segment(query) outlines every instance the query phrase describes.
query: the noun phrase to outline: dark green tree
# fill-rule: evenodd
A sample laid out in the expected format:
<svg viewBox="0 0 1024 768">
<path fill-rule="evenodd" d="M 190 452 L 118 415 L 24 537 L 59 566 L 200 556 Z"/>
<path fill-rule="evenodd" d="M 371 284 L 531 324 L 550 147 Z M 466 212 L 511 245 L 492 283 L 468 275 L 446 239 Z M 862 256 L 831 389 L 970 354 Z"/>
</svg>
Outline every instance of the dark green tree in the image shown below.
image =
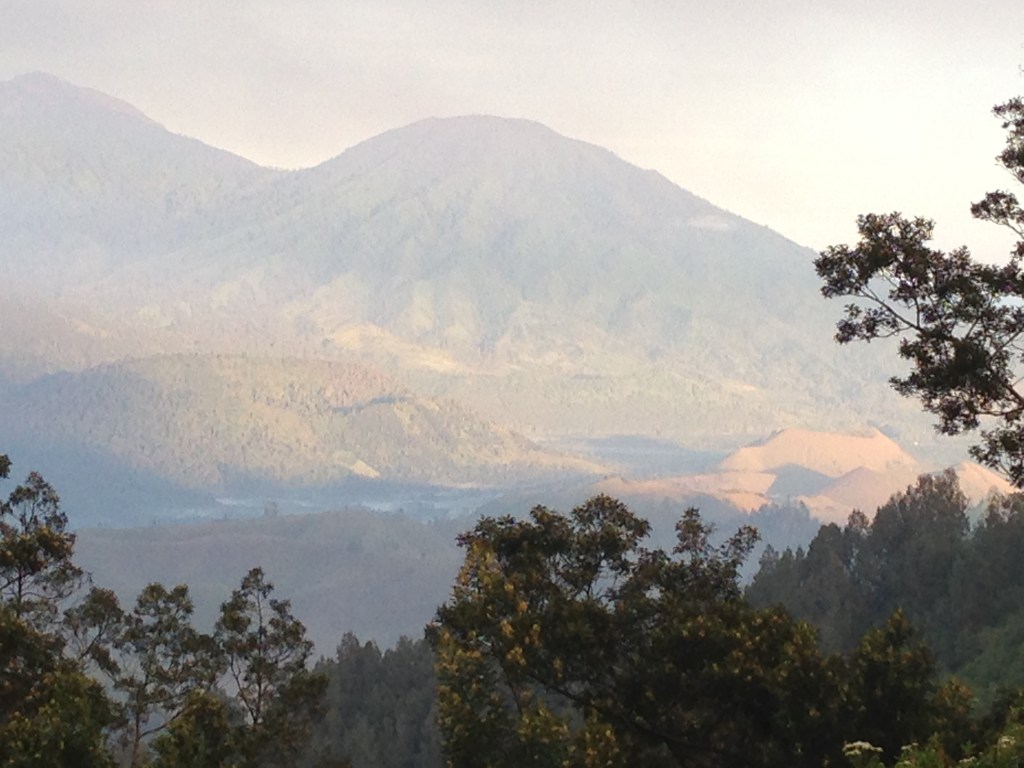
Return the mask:
<svg viewBox="0 0 1024 768">
<path fill-rule="evenodd" d="M 20 686 L 15 698 L 6 702 L 0 715 L 0 767 L 5 768 L 37 768 L 41 766 L 56 768 L 113 768 L 115 763 L 107 744 L 107 735 L 115 717 L 110 701 L 101 686 L 70 663 L 57 656 L 48 656 L 34 668 L 28 685 Z M 8 663 L 7 649 L 0 649 Z M 39 643 L 39 637 L 28 642 Z M 0 682 L 2 688 L 10 687 Z M 9 628 L 0 628 L 1 633 Z"/>
<path fill-rule="evenodd" d="M 175 722 L 193 697 L 210 692 L 222 670 L 221 658 L 211 638 L 196 631 L 191 623 L 193 606 L 186 586 L 180 585 L 169 590 L 159 583 L 146 586 L 138 597 L 133 611 L 121 615 L 121 627 L 112 640 L 114 655 L 109 669 L 114 689 L 120 694 L 125 721 L 124 734 L 132 768 L 143 764 L 147 755 L 146 740 Z"/>
<path fill-rule="evenodd" d="M 967 547 L 969 524 L 966 512 L 967 500 L 952 469 L 942 473 L 921 476 L 914 485 L 890 498 L 876 513 L 860 552 L 857 572 L 875 624 L 900 608 L 924 634 L 945 668 L 949 669 L 955 664 L 957 628 L 949 619 L 957 613 L 952 591 L 954 570 Z"/>
<path fill-rule="evenodd" d="M 56 492 L 38 473 L 33 472 L 11 492 L 6 500 L 0 500 L 0 599 L 10 611 L 42 630 L 49 630 L 58 620 L 61 604 L 83 584 L 83 573 L 72 561 L 75 538 L 68 530 L 68 521 Z M 0 467 L 0 480 L 8 477 L 10 462 L 4 455 Z"/>
<path fill-rule="evenodd" d="M 938 417 L 937 429 L 949 435 L 980 430 L 980 442 L 972 448 L 972 455 L 981 462 L 1005 473 L 1017 487 L 1024 485 L 1024 391 L 1020 387 L 1024 354 L 1024 212 L 1013 192 L 996 191 L 971 207 L 975 217 L 1007 227 L 1020 237 L 1008 264 L 997 266 L 975 262 L 965 246 L 946 253 L 929 246 L 935 224 L 923 218 L 907 218 L 898 213 L 864 215 L 857 220 L 861 240 L 854 246 L 840 245 L 826 249 L 815 262 L 825 296 L 852 298 L 835 336 L 840 343 L 898 336 L 900 356 L 910 363 L 910 373 L 890 379 L 898 393 L 919 399 L 926 410 Z M 1016 98 L 994 109 L 1007 133 L 1006 145 L 997 160 L 1017 182 L 1024 183 L 1024 100 Z"/>
<path fill-rule="evenodd" d="M 230 702 L 215 693 L 199 690 L 189 692 L 177 717 L 153 740 L 152 747 L 153 758 L 150 764 L 153 768 L 223 768 L 237 764 L 241 747 L 237 742 L 239 733 L 237 712 L 232 709 Z"/>
<path fill-rule="evenodd" d="M 309 754 L 339 756 L 351 762 L 354 768 L 436 768 L 441 765 L 440 737 L 436 723 L 436 679 L 434 674 L 432 649 L 426 640 L 400 639 L 396 646 L 383 652 L 372 642 L 361 643 L 354 635 L 346 634 L 338 646 L 335 658 L 321 662 L 317 667 L 328 679 L 322 716 L 317 719 Z"/>
<path fill-rule="evenodd" d="M 783 604 L 792 615 L 817 627 L 822 648 L 828 652 L 851 651 L 873 619 L 859 575 L 858 558 L 865 538 L 866 518 L 856 511 L 844 529 L 834 524 L 822 526 L 806 550 L 790 551 L 762 558 L 761 566 L 746 591 L 747 597 L 756 608 Z M 859 524 L 864 518 L 865 526 Z"/>
<path fill-rule="evenodd" d="M 271 597 L 274 586 L 265 579 L 261 568 L 253 568 L 243 579 L 240 586 L 222 606 L 215 632 L 215 639 L 222 655 L 229 680 L 229 691 L 233 692 L 242 720 L 237 739 L 244 766 L 291 766 L 310 735 L 313 719 L 319 710 L 326 681 L 323 675 L 307 668 L 313 646 L 306 636 L 304 625 L 292 615 L 289 601 Z"/>
<path fill-rule="evenodd" d="M 793 615 L 818 627 L 826 650 L 848 652 L 858 645 L 865 632 L 884 623 L 896 611 L 901 609 L 924 635 L 944 672 L 956 670 L 970 650 L 964 644 L 963 631 L 977 628 L 989 596 L 979 603 L 967 596 L 977 592 L 974 583 L 989 580 L 979 558 L 973 556 L 966 500 L 954 472 L 920 476 L 915 484 L 894 495 L 878 509 L 871 523 L 859 511 L 852 514 L 845 529 L 834 525 L 823 526 L 805 552 L 790 553 L 765 561 L 746 593 L 755 606 L 784 605 Z"/>
<path fill-rule="evenodd" d="M 606 766 L 820 765 L 840 749 L 834 707 L 840 696 L 835 667 L 818 653 L 813 631 L 777 609 L 753 610 L 743 599 L 737 583 L 738 569 L 755 541 L 754 531 L 744 528 L 720 547 L 711 544 L 710 530 L 691 509 L 677 525 L 677 545 L 672 553 L 642 546 L 650 527 L 619 502 L 603 496 L 590 499 L 566 517 L 538 506 L 526 521 L 485 518 L 459 540 L 467 555 L 450 601 L 440 608 L 430 634 L 438 653 L 439 719 L 449 766 Z"/>
<path fill-rule="evenodd" d="M 868 632 L 848 660 L 847 684 L 844 693 L 844 719 L 849 729 L 861 739 L 881 748 L 886 759 L 895 758 L 906 744 L 926 742 L 933 734 L 942 733 L 952 749 L 959 749 L 969 734 L 967 712 L 970 696 L 956 681 L 939 686 L 932 654 L 904 614 L 897 610 L 884 625 Z"/>
<path fill-rule="evenodd" d="M 81 572 L 71 561 L 74 537 L 66 531 L 67 521 L 54 490 L 34 472 L 0 504 L 0 767 L 9 768 L 35 766 L 106 768 L 113 764 L 106 742 L 109 728 L 115 723 L 113 709 L 101 686 L 86 676 L 79 661 L 65 656 L 65 636 L 59 631 L 62 601 L 69 598 L 81 580 Z M 9 476 L 10 460 L 0 454 L 0 480 Z"/>
</svg>

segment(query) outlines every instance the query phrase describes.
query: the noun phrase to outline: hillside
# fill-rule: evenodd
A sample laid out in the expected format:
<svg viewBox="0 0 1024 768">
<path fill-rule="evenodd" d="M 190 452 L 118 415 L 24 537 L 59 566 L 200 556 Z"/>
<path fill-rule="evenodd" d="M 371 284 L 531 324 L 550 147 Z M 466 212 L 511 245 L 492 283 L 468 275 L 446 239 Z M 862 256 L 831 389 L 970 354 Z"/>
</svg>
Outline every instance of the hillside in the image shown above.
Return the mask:
<svg viewBox="0 0 1024 768">
<path fill-rule="evenodd" d="M 427 120 L 370 139 L 313 169 L 274 172 L 167 131 L 122 102 L 38 74 L 3 83 L 0 222 L 12 238 L 0 260 L 17 281 L 20 300 L 36 303 L 65 330 L 51 345 L 0 349 L 0 366 L 52 372 L 162 351 L 243 354 L 370 361 L 425 396 L 452 399 L 530 436 L 639 435 L 672 439 L 694 448 L 728 449 L 782 426 L 847 429 L 874 423 L 910 441 L 934 442 L 925 422 L 887 391 L 877 349 L 836 351 L 831 339 L 835 309 L 819 299 L 809 251 L 689 193 L 652 171 L 635 168 L 606 150 L 567 138 L 533 122 L 480 116 Z M 80 346 L 83 327 L 104 333 Z"/>
<path fill-rule="evenodd" d="M 145 471 L 186 488 L 238 492 L 266 486 L 325 486 L 355 477 L 393 481 L 462 485 L 502 485 L 599 472 L 599 465 L 544 450 L 519 435 L 481 419 L 452 403 L 418 396 L 380 372 L 360 365 L 311 361 L 230 356 L 167 355 L 110 364 L 76 373 L 53 374 L 7 390 L 7 406 L 0 413 L 0 425 L 7 440 L 49 442 L 65 453 L 76 450 L 134 471 Z"/>
<path fill-rule="evenodd" d="M 306 625 L 319 653 L 330 656 L 344 633 L 350 631 L 390 646 L 403 634 L 418 637 L 440 603 L 446 599 L 463 555 L 454 543 L 455 526 L 425 525 L 406 517 L 355 509 L 320 514 L 124 530 L 83 530 L 78 535 L 75 561 L 92 574 L 95 583 L 115 590 L 123 602 L 131 603 L 144 585 L 156 580 L 168 585 L 188 583 L 197 607 L 198 624 L 211 627 L 219 607 L 251 567 L 262 566 L 278 595 L 291 599 L 294 612 Z"/>
</svg>

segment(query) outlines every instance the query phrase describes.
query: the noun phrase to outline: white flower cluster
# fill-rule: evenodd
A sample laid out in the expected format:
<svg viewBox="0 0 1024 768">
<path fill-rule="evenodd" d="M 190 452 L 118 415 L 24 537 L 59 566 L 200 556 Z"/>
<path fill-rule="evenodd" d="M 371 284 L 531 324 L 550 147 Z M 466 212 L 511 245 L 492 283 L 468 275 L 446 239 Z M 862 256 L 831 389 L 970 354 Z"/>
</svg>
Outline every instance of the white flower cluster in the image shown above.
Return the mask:
<svg viewBox="0 0 1024 768">
<path fill-rule="evenodd" d="M 879 755 L 884 751 L 880 748 L 865 741 L 846 742 L 843 747 L 843 755 L 848 758 L 863 756 Z"/>
</svg>

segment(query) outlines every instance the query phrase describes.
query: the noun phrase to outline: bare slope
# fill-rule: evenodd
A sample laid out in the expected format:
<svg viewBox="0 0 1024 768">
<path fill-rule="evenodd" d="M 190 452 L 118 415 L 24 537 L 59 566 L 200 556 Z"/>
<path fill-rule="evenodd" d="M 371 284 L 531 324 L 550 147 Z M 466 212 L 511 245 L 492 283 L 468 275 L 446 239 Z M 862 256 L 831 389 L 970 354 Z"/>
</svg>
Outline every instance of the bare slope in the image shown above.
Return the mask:
<svg viewBox="0 0 1024 768">
<path fill-rule="evenodd" d="M 727 471 L 756 472 L 779 469 L 788 465 L 797 465 L 831 477 L 837 477 L 860 467 L 875 470 L 884 470 L 895 467 L 918 469 L 918 462 L 891 439 L 876 430 L 860 434 L 836 434 L 798 429 L 786 429 L 775 433 L 765 440 L 738 450 L 721 462 L 720 468 Z"/>
<path fill-rule="evenodd" d="M 844 522 L 851 511 L 857 508 L 870 516 L 894 494 L 913 484 L 919 475 L 938 468 L 921 463 L 893 440 L 876 430 L 855 434 L 830 433 L 788 428 L 735 451 L 707 472 L 640 480 L 605 478 L 592 486 L 596 490 L 624 498 L 651 501 L 662 499 L 678 501 L 709 497 L 750 513 L 769 504 L 803 503 L 817 519 Z M 980 503 L 993 493 L 1007 493 L 1012 489 L 1005 480 L 977 464 L 962 462 L 954 468 L 971 503 Z"/>
</svg>

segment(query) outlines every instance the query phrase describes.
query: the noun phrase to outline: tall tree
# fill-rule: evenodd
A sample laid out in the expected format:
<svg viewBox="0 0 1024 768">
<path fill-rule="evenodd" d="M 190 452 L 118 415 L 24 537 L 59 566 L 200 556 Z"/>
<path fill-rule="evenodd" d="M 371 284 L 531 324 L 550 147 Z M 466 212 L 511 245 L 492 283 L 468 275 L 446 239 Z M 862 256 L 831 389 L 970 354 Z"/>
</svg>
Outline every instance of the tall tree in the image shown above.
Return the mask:
<svg viewBox="0 0 1024 768">
<path fill-rule="evenodd" d="M 81 582 L 82 573 L 71 561 L 74 538 L 66 529 L 67 521 L 55 492 L 38 474 L 33 473 L 0 504 L 0 766 L 7 768 L 37 766 L 107 768 L 113 764 L 106 743 L 108 730 L 114 723 L 114 710 L 102 687 L 85 675 L 78 660 L 65 657 L 65 637 L 59 630 L 62 603 Z M 0 455 L 0 479 L 8 478 L 11 464 L 6 455 Z"/>
<path fill-rule="evenodd" d="M 240 586 L 222 606 L 214 636 L 224 657 L 227 673 L 244 721 L 239 737 L 245 766 L 290 765 L 310 734 L 313 718 L 319 709 L 326 682 L 324 675 L 307 669 L 313 646 L 306 636 L 304 625 L 292 615 L 289 601 L 271 597 L 274 586 L 265 579 L 262 569 L 254 568 L 243 579 Z"/>
<path fill-rule="evenodd" d="M 440 738 L 436 723 L 436 680 L 433 670 L 433 653 L 428 641 L 402 638 L 394 648 L 382 652 L 374 642 L 360 643 L 354 635 L 346 634 L 339 645 L 334 659 L 320 661 L 317 667 L 328 679 L 323 716 L 317 719 L 308 755 L 334 755 L 350 761 L 353 768 L 436 768 L 441 765 Z"/>
<path fill-rule="evenodd" d="M 51 629 L 58 619 L 61 602 L 71 596 L 83 583 L 83 573 L 72 561 L 75 538 L 68 530 L 68 519 L 61 507 L 59 497 L 53 487 L 36 472 L 31 472 L 23 483 L 14 488 L 6 500 L 0 499 L 0 600 L 16 615 L 42 630 Z M 0 479 L 7 479 L 11 462 L 4 455 L 0 464 Z"/>
<path fill-rule="evenodd" d="M 1010 228 L 1019 238 L 1008 264 L 997 266 L 975 262 L 965 246 L 945 253 L 930 246 L 935 224 L 927 219 L 905 217 L 898 213 L 858 217 L 860 240 L 855 246 L 839 245 L 826 249 L 815 262 L 825 297 L 851 297 L 835 338 L 841 343 L 898 336 L 900 356 L 910 363 L 911 371 L 890 381 L 902 395 L 918 398 L 926 410 L 938 417 L 938 430 L 953 435 L 980 429 L 980 442 L 971 449 L 974 458 L 1005 473 L 1016 486 L 1024 486 L 1024 390 L 1021 385 L 1024 363 L 1024 211 L 1013 192 L 995 191 L 971 207 L 974 217 Z M 1024 100 L 1017 97 L 994 109 L 1007 133 L 1006 145 L 996 159 L 1018 183 L 1024 183 Z"/>
<path fill-rule="evenodd" d="M 193 607 L 186 585 L 179 585 L 170 590 L 155 582 L 142 590 L 132 611 L 122 616 L 120 630 L 112 640 L 115 654 L 110 670 L 114 689 L 121 694 L 125 718 L 125 734 L 131 767 L 142 765 L 146 758 L 146 740 L 171 724 L 181 715 L 191 697 L 212 690 L 222 668 L 219 654 L 211 638 L 196 631 L 191 623 Z"/>
</svg>

